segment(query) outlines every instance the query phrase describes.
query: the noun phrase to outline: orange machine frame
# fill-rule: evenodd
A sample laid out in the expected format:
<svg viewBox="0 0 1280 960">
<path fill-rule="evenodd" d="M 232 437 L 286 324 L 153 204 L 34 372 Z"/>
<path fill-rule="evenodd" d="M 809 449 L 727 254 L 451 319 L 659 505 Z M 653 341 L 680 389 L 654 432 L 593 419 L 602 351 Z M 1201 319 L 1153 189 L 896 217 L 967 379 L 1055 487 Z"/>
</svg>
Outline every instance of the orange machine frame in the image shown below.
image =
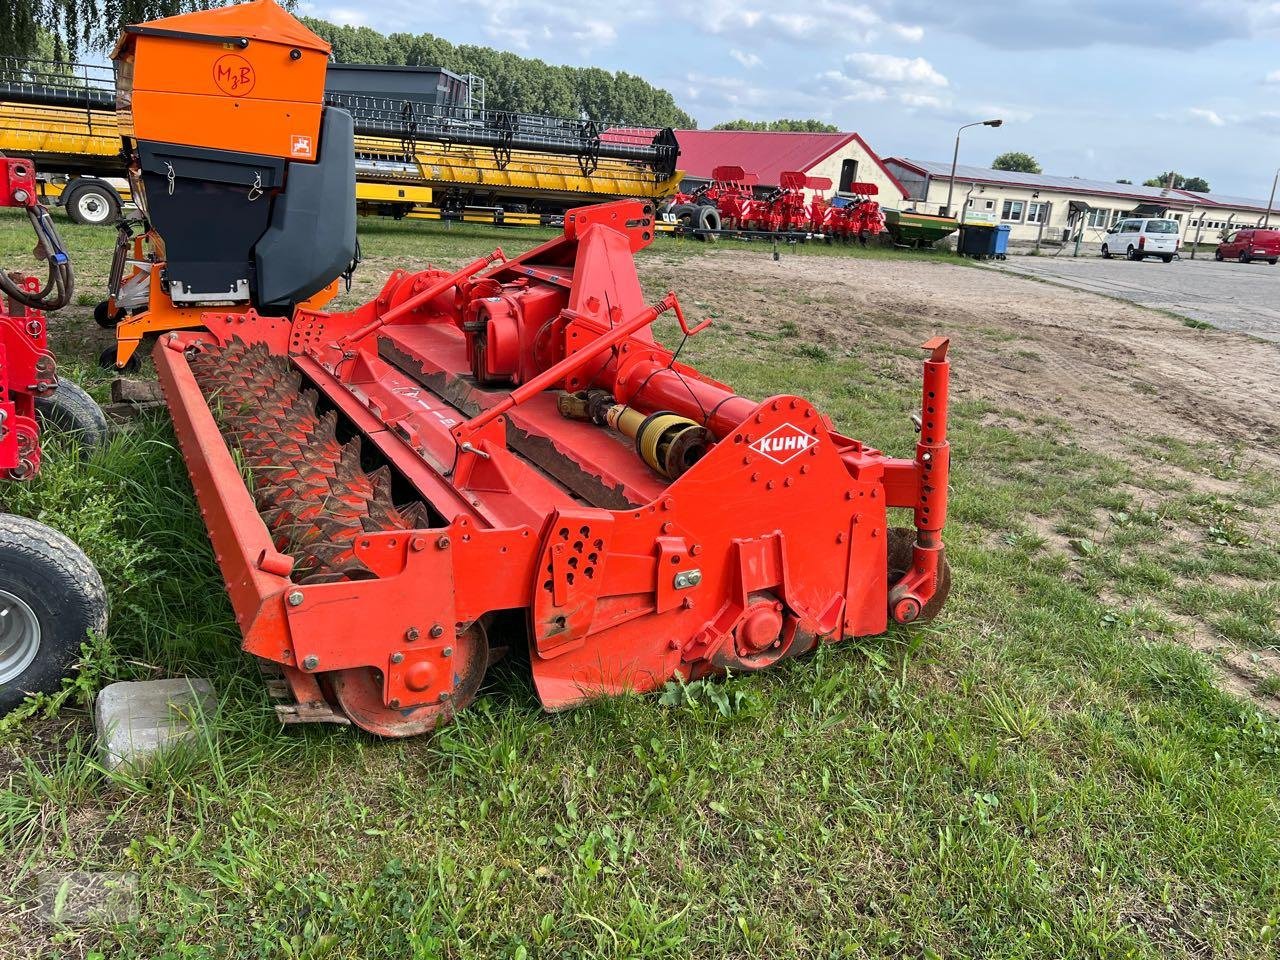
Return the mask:
<svg viewBox="0 0 1280 960">
<path fill-rule="evenodd" d="M 117 71 L 117 104 L 122 134 L 140 140 L 239 151 L 303 161 L 315 161 L 329 45 L 270 0 L 254 0 L 250 3 L 174 16 L 127 28 L 112 55 Z"/>
<path fill-rule="evenodd" d="M 148 269 L 136 266 L 126 281 L 148 271 L 148 307 L 138 313 L 126 316 L 116 324 L 116 354 L 115 365 L 119 370 L 127 367 L 148 335 L 174 330 L 200 328 L 205 325 L 202 316 L 212 309 L 221 314 L 246 314 L 252 310 L 251 304 L 212 307 L 207 305 L 184 307 L 175 306 L 162 286 L 164 260 L 152 260 Z M 337 296 L 342 278 L 335 278 L 328 286 L 298 305 L 304 310 L 321 310 Z M 163 249 L 159 239 L 151 233 L 133 238 L 135 261 L 143 261 L 145 241 L 150 239 L 159 251 Z M 117 313 L 116 299 L 113 293 L 107 300 L 108 316 Z"/>
<path fill-rule="evenodd" d="M 316 161 L 326 66 L 331 47 L 271 0 L 253 0 L 247 3 L 164 18 L 127 28 L 112 54 L 117 76 L 117 112 L 122 136 L 144 141 L 279 157 L 295 162 Z M 211 308 L 234 314 L 250 311 L 252 304 L 176 306 L 163 286 L 164 241 L 152 231 L 133 239 L 133 260 L 148 267 L 135 266 L 129 280 L 148 270 L 148 308 L 123 318 L 116 326 L 116 367 L 128 365 L 147 334 L 202 327 L 201 315 Z M 338 278 L 299 306 L 320 310 L 337 295 Z M 117 313 L 116 296 L 123 283 L 111 292 L 106 306 L 109 317 Z M 135 182 L 135 193 L 145 208 L 145 195 Z M 153 254 L 146 256 L 145 243 L 149 243 Z"/>
</svg>

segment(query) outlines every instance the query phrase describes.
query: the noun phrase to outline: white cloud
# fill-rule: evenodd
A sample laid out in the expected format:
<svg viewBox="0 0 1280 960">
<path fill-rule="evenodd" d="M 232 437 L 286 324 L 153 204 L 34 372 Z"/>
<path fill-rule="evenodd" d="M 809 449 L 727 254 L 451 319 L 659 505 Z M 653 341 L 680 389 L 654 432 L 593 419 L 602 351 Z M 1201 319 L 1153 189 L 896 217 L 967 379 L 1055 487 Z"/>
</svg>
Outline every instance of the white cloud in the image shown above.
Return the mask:
<svg viewBox="0 0 1280 960">
<path fill-rule="evenodd" d="M 703 74 L 689 71 L 678 83 L 683 87 L 681 91 L 684 98 L 699 107 L 715 112 L 749 112 L 756 108 L 769 106 L 776 102 L 776 97 L 772 92 L 744 83 L 741 78 Z"/>
<path fill-rule="evenodd" d="M 613 24 L 597 19 L 592 19 L 581 22 L 575 29 L 569 31 L 569 36 L 576 41 L 593 46 L 601 46 L 611 44 L 617 39 L 617 31 Z"/>
<path fill-rule="evenodd" d="M 851 77 L 838 70 L 831 70 L 820 74 L 817 79 L 821 92 L 833 98 L 847 101 L 870 102 L 878 102 L 886 100 L 890 94 L 885 87 L 870 83 L 864 79 Z"/>
<path fill-rule="evenodd" d="M 497 47 L 545 54 L 547 50 L 571 45 L 580 59 L 586 59 L 594 51 L 614 44 L 618 36 L 618 26 L 632 16 L 632 11 L 605 8 L 579 0 L 561 4 L 550 0 L 476 0 L 475 7 L 482 11 L 483 31 Z"/>
<path fill-rule="evenodd" d="M 948 87 L 948 80 L 923 57 L 908 58 L 876 53 L 855 53 L 846 57 L 846 63 L 853 65 L 861 74 L 871 80 L 883 83 L 917 87 Z"/>
<path fill-rule="evenodd" d="M 744 4 L 738 0 L 701 0 L 696 3 L 681 4 L 681 12 L 700 23 L 710 33 L 741 37 L 750 36 L 791 43 L 869 43 L 886 33 L 902 40 L 917 42 L 925 35 L 922 27 L 885 18 L 870 5 L 839 0 L 809 0 L 800 11 L 780 11 L 758 0 Z"/>
<path fill-rule="evenodd" d="M 1269 71 L 1269 73 L 1264 77 L 1264 82 L 1268 84 L 1280 84 L 1280 69 Z"/>
<path fill-rule="evenodd" d="M 1227 121 L 1220 115 L 1211 109 L 1194 107 L 1188 109 L 1188 113 L 1191 117 L 1202 120 L 1215 127 L 1222 127 L 1226 125 Z"/>
<path fill-rule="evenodd" d="M 342 26 L 362 26 L 368 24 L 368 18 L 365 12 L 348 8 L 339 8 L 335 7 L 318 11 L 316 15 Z"/>
<path fill-rule="evenodd" d="M 761 64 L 761 58 L 756 54 L 735 49 L 730 49 L 730 56 L 746 68 L 753 68 Z"/>
<path fill-rule="evenodd" d="M 936 110 L 945 108 L 949 101 L 935 95 L 908 91 L 903 91 L 898 94 L 898 100 L 908 107 L 932 109 Z"/>
<path fill-rule="evenodd" d="M 982 117 L 1000 118 L 1007 123 L 1027 123 L 1034 117 L 1034 113 L 1026 108 L 1014 107 L 986 102 L 976 104 L 972 110 L 973 116 Z"/>
</svg>

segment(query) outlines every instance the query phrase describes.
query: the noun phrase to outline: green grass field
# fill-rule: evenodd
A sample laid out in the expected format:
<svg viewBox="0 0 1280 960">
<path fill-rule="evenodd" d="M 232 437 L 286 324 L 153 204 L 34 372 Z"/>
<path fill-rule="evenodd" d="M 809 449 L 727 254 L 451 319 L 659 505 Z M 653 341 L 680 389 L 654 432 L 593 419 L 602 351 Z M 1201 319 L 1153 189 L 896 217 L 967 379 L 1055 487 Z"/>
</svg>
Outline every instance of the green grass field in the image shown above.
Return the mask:
<svg viewBox="0 0 1280 960">
<path fill-rule="evenodd" d="M 110 636 L 89 645 L 78 682 L 0 725 L 0 911 L 6 956 L 381 958 L 1275 957 L 1280 908 L 1280 722 L 1256 703 L 1220 691 L 1213 662 L 1180 642 L 1179 614 L 1194 610 L 1222 635 L 1277 646 L 1277 544 L 1258 522 L 1280 503 L 1280 483 L 1219 452 L 1163 441 L 1159 452 L 1188 476 L 1228 473 L 1248 497 L 1207 498 L 1178 481 L 1085 451 L 1068 424 L 1025 422 L 985 403 L 959 402 L 953 412 L 954 468 L 949 549 L 956 589 L 934 626 L 833 646 L 769 672 L 545 715 L 518 666 L 499 666 L 473 708 L 435 736 L 386 743 L 337 727 L 280 728 L 233 622 L 172 435 L 162 416 L 140 423 L 86 463 L 55 438 L 36 482 L 0 488 L 4 509 L 39 517 L 78 540 L 101 568 L 113 601 Z M 750 339 L 714 327 L 682 356 L 754 397 L 785 391 L 809 396 L 847 432 L 893 452 L 912 450 L 918 381 L 900 379 L 887 346 L 834 349 L 795 338 L 793 330 Z M 212 735 L 137 779 L 107 774 L 95 763 L 86 702 L 107 681 L 187 675 L 212 678 L 223 701 Z M 393 264 L 461 261 L 499 242 L 511 253 L 536 237 L 516 231 L 362 222 L 366 263 L 348 303 L 375 290 Z M 28 908 L 38 878 L 67 870 L 126 871 L 138 875 L 138 915 L 115 925 L 42 926 Z M 105 272 L 110 232 L 66 229 L 84 291 L 58 333 L 65 367 L 103 384 L 88 363 L 102 344 L 87 314 Z M 0 217 L 0 262 L 16 266 L 26 245 L 22 221 Z M 640 259 L 705 255 L 701 245 L 665 239 Z M 1134 501 L 1137 488 L 1166 504 L 1158 514 Z"/>
</svg>

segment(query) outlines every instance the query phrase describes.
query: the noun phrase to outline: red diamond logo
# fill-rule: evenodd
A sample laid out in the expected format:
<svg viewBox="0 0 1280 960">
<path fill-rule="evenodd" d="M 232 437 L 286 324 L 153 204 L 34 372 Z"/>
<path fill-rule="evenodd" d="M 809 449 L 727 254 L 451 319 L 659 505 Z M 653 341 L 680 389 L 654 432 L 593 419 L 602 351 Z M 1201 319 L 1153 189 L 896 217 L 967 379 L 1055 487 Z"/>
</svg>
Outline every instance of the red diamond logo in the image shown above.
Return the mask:
<svg viewBox="0 0 1280 960">
<path fill-rule="evenodd" d="M 751 449 L 780 464 L 784 464 L 819 443 L 816 438 L 791 424 L 784 424 L 749 445 Z"/>
</svg>

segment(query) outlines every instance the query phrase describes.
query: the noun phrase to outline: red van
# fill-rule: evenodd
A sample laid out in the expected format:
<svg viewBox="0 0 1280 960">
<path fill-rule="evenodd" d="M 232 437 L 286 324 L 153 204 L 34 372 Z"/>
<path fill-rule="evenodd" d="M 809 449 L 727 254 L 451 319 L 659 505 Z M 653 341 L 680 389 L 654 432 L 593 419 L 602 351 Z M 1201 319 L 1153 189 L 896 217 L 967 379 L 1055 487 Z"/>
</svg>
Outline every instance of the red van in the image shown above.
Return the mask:
<svg viewBox="0 0 1280 960">
<path fill-rule="evenodd" d="M 1280 230 L 1272 229 L 1242 229 L 1233 232 L 1222 242 L 1218 246 L 1215 253 L 1215 260 L 1238 259 L 1242 264 L 1257 259 L 1264 259 L 1274 265 L 1280 257 Z"/>
</svg>

